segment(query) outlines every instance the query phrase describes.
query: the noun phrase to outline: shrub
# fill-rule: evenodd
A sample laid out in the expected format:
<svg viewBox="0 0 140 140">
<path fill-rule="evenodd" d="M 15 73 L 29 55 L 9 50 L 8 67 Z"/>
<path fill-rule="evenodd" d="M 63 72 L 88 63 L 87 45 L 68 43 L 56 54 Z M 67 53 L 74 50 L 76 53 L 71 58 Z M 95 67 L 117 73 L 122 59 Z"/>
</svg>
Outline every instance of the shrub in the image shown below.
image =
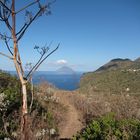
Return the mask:
<svg viewBox="0 0 140 140">
<path fill-rule="evenodd" d="M 89 125 L 76 135 L 73 139 L 76 140 L 83 139 L 81 140 L 86 140 L 90 139 L 95 140 L 123 140 L 127 139 L 134 140 L 139 140 L 140 138 L 140 121 L 135 119 L 123 119 L 119 120 L 115 117 L 114 113 L 110 113 L 106 115 L 105 116 L 100 118 L 96 120 L 92 120 L 92 121 Z"/>
</svg>

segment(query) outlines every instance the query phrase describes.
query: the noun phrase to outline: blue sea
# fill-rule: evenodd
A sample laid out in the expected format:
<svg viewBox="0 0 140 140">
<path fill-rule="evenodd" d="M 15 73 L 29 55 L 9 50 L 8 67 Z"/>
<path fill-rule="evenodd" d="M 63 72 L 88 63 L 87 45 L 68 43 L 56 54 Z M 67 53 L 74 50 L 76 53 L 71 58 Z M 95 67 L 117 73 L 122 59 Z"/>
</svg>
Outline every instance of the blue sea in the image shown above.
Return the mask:
<svg viewBox="0 0 140 140">
<path fill-rule="evenodd" d="M 40 83 L 44 81 L 46 81 L 52 84 L 56 87 L 60 89 L 69 90 L 74 90 L 78 88 L 79 87 L 80 79 L 82 75 L 83 74 L 78 73 L 73 75 L 67 74 L 69 75 L 64 74 L 66 75 L 49 74 L 45 74 L 35 75 L 33 78 L 34 83 L 36 84 Z"/>
<path fill-rule="evenodd" d="M 46 81 L 54 85 L 56 88 L 66 90 L 71 90 L 71 91 L 76 89 L 79 88 L 80 79 L 82 75 L 82 72 L 77 72 L 73 74 L 57 74 L 53 72 L 45 72 L 39 71 L 41 72 L 36 72 L 33 77 L 33 80 L 34 84 L 38 84 L 42 82 Z M 16 72 L 12 72 L 14 71 L 8 73 L 11 73 L 9 74 L 16 75 Z"/>
</svg>

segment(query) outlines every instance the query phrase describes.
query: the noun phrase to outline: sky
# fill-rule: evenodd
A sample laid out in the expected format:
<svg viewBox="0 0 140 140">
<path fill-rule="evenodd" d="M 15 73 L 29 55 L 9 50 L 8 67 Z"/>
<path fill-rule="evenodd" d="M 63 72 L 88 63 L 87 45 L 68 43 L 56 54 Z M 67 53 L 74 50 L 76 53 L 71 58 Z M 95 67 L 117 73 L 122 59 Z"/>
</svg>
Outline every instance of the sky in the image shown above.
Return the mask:
<svg viewBox="0 0 140 140">
<path fill-rule="evenodd" d="M 55 70 L 62 66 L 68 66 L 72 68 L 77 71 L 93 71 L 95 70 L 112 59 L 117 58 L 129 58 L 134 60 L 140 56 L 140 0 L 57 0 L 51 7 L 52 14 L 48 16 L 43 16 L 38 19 L 31 25 L 29 29 L 19 43 L 19 47 L 24 66 L 28 62 L 35 64 L 39 57 L 39 55 L 34 49 L 35 44 L 43 47 L 46 43 L 48 44 L 52 42 L 50 49 L 50 51 L 56 47 L 60 43 L 59 49 L 53 54 L 40 66 L 39 70 L 46 71 Z M 7 70 L 14 70 L 14 66 L 12 62 L 0 55 L 0 69 Z M 24 15 L 23 13 L 17 18 L 18 22 L 18 26 L 23 23 Z M 6 52 L 6 49 L 2 41 L 0 39 L 0 52 Z M 15 8 L 20 9 L 24 3 L 24 1 L 20 1 Z M 0 31 L 4 33 L 4 28 L 2 25 Z M 34 8 L 30 9 L 34 12 L 35 10 Z"/>
</svg>

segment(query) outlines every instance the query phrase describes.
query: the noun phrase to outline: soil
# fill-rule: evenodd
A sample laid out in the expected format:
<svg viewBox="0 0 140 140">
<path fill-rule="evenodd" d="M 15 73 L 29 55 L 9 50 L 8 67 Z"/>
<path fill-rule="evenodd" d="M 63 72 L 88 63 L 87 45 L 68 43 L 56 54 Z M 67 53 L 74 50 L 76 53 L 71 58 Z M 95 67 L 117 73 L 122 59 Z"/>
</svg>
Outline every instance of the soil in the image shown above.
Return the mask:
<svg viewBox="0 0 140 140">
<path fill-rule="evenodd" d="M 76 108 L 74 106 L 70 101 L 70 95 L 71 97 L 73 93 L 71 92 L 67 92 L 68 91 L 64 92 L 61 92 L 56 94 L 56 96 L 60 99 L 59 102 L 65 106 L 66 106 L 67 109 L 64 121 L 60 124 L 59 130 L 60 134 L 60 139 L 62 139 L 67 138 L 67 139 L 71 138 L 79 131 L 83 128 L 83 126 L 81 120 L 80 112 L 78 112 Z"/>
</svg>

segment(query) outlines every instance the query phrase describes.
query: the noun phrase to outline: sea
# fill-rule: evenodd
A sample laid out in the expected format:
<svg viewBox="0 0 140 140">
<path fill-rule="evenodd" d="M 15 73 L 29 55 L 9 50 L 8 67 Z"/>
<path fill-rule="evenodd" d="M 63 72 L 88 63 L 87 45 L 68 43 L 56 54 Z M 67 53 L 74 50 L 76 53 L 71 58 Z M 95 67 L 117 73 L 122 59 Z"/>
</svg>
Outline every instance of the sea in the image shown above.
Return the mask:
<svg viewBox="0 0 140 140">
<path fill-rule="evenodd" d="M 33 82 L 35 85 L 39 84 L 43 82 L 48 82 L 54 86 L 59 89 L 66 90 L 71 90 L 69 91 L 75 90 L 79 88 L 79 85 L 81 77 L 84 74 L 81 72 L 76 72 L 72 74 L 58 74 L 54 72 L 47 72 L 41 71 L 37 71 L 33 76 Z M 16 72 L 14 71 L 9 71 L 10 74 L 15 75 L 16 75 Z"/>
</svg>

